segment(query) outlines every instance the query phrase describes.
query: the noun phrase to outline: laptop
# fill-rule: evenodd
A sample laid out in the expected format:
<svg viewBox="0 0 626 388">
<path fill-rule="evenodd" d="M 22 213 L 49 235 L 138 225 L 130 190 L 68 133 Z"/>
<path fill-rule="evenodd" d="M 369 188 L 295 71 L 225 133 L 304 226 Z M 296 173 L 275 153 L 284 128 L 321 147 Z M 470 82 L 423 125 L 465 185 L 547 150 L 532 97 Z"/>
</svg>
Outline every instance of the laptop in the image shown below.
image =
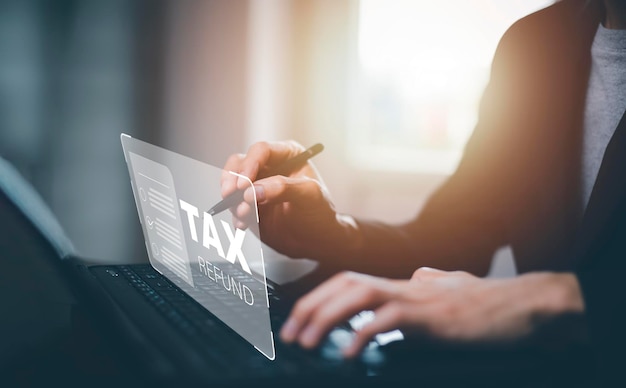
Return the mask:
<svg viewBox="0 0 626 388">
<path fill-rule="evenodd" d="M 288 282 L 275 282 L 270 275 L 262 282 L 268 307 L 251 318 L 260 321 L 267 319 L 271 331 L 265 332 L 265 322 L 259 322 L 261 339 L 242 334 L 241 328 L 227 324 L 222 313 L 207 308 L 208 304 L 188 292 L 190 279 L 202 289 L 207 281 L 216 283 L 215 267 L 231 271 L 231 288 L 239 282 L 255 292 L 260 291 L 251 282 L 260 282 L 258 275 L 238 277 L 242 267 L 240 258 L 231 262 L 220 259 L 213 262 L 212 279 L 208 276 L 185 279 L 182 271 L 174 265 L 159 264 L 158 259 L 143 264 L 121 265 L 91 265 L 75 255 L 72 245 L 49 210 L 28 184 L 6 163 L 0 159 L 1 213 L 19 214 L 19 218 L 32 226 L 32 240 L 44 240 L 54 257 L 63 281 L 69 284 L 101 335 L 114 348 L 118 362 L 132 378 L 119 383 L 138 382 L 144 384 L 203 384 L 217 386 L 237 386 L 247 384 L 280 386 L 336 383 L 346 381 L 379 384 L 381 379 L 414 383 L 417 374 L 422 382 L 463 382 L 468 378 L 482 378 L 487 374 L 492 381 L 523 381 L 541 368 L 550 367 L 550 354 L 531 352 L 495 352 L 477 353 L 473 351 L 451 352 L 445 349 L 401 341 L 392 333 L 392 338 L 379 337 L 371 342 L 359 358 L 352 360 L 342 360 L 341 350 L 350 340 L 353 330 L 368 319 L 368 314 L 364 313 L 333 329 L 324 344 L 314 351 L 306 351 L 296 346 L 288 346 L 271 337 L 272 355 L 257 341 L 266 341 L 268 333 L 278 333 L 295 299 L 333 273 L 336 269 L 320 266 L 290 278 Z M 144 157 L 151 157 L 142 149 L 157 149 L 146 143 L 138 142 L 142 147 L 126 149 Z M 246 258 L 250 267 L 254 268 L 256 264 L 251 256 Z M 224 284 L 217 284 L 222 290 L 213 290 L 218 297 L 224 289 Z M 242 291 L 240 302 L 246 304 L 246 291 Z M 142 224 L 146 228 L 145 215 L 138 206 L 139 215 L 144 217 Z M 151 252 L 151 242 L 148 234 L 146 251 Z M 142 196 L 134 189 L 140 202 Z M 244 257 L 249 251 L 242 247 Z"/>
<path fill-rule="evenodd" d="M 350 341 L 354 329 L 368 320 L 371 314 L 366 312 L 333 329 L 325 343 L 316 351 L 306 351 L 298 347 L 282 345 L 277 336 L 296 298 L 334 271 L 318 267 L 310 261 L 295 261 L 283 258 L 260 241 L 256 205 L 251 203 L 250 218 L 245 229 L 235 228 L 230 210 L 211 216 L 205 211 L 221 199 L 220 178 L 232 173 L 122 134 L 121 140 L 149 259 L 149 263 L 129 265 L 85 265 L 79 262 L 71 266 L 81 290 L 87 289 L 87 303 L 97 300 L 98 315 L 115 325 L 136 359 L 141 363 L 142 374 L 157 381 L 217 382 L 231 384 L 262 380 L 271 381 L 307 377 L 313 379 L 376 375 L 386 359 L 378 347 L 403 337 L 398 331 L 377 336 L 358 359 L 348 361 L 342 358 L 341 351 Z"/>
</svg>

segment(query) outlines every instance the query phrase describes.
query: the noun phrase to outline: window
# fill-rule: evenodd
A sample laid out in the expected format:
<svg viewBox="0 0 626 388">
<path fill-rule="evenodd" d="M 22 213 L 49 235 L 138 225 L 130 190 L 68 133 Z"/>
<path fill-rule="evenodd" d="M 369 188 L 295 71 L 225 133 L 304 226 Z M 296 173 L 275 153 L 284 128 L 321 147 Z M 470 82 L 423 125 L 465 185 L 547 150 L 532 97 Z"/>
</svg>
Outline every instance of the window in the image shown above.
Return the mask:
<svg viewBox="0 0 626 388">
<path fill-rule="evenodd" d="M 402 0 L 360 0 L 358 9 L 357 56 L 354 67 L 350 101 L 348 155 L 351 162 L 360 167 L 372 170 L 449 174 L 454 171 L 461 157 L 463 148 L 476 122 L 479 100 L 488 79 L 491 61 L 498 42 L 504 32 L 515 20 L 553 2 L 544 0 L 456 0 L 434 1 Z"/>
</svg>

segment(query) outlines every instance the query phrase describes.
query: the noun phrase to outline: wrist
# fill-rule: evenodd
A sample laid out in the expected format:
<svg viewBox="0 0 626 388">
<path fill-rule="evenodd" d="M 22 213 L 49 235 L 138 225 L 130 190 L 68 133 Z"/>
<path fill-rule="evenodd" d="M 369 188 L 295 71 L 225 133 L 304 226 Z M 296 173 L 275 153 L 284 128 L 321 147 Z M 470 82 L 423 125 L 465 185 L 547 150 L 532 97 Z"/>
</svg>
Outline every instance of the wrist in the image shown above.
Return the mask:
<svg viewBox="0 0 626 388">
<path fill-rule="evenodd" d="M 587 339 L 586 326 L 584 316 L 584 301 L 578 280 L 572 273 L 557 273 L 543 272 L 524 275 L 518 277 L 525 285 L 519 289 L 520 293 L 519 297 L 526 301 L 525 312 L 530 320 L 534 333 L 532 337 L 536 342 L 542 346 L 552 347 L 579 341 L 584 343 Z"/>
<path fill-rule="evenodd" d="M 364 244 L 362 233 L 356 220 L 351 216 L 343 214 L 337 214 L 336 216 L 337 222 L 340 232 L 336 234 L 341 240 L 338 245 L 341 247 L 339 257 L 349 260 L 358 256 Z"/>
<path fill-rule="evenodd" d="M 554 273 L 545 272 L 541 273 L 535 273 L 521 276 L 520 279 L 525 278 L 524 281 L 528 283 L 522 288 L 527 289 L 535 289 L 529 301 L 532 304 L 531 309 L 536 312 L 537 318 L 549 318 L 557 316 L 570 315 L 582 315 L 584 312 L 584 302 L 577 278 L 571 273 Z"/>
</svg>

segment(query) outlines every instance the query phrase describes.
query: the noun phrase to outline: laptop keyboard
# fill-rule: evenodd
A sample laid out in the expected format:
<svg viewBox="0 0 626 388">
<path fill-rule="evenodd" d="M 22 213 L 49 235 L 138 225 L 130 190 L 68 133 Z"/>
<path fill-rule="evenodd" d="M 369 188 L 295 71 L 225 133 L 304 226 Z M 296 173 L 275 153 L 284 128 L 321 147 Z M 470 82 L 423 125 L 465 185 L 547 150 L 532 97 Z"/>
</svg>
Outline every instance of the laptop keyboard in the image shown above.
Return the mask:
<svg viewBox="0 0 626 388">
<path fill-rule="evenodd" d="M 291 374 L 302 373 L 303 368 L 309 372 L 324 370 L 331 368 L 337 373 L 337 365 L 342 364 L 340 370 L 348 371 L 354 368 L 353 363 L 345 362 L 338 357 L 340 351 L 330 342 L 318 352 L 309 352 L 296 347 L 283 345 L 276 341 L 277 360 L 271 361 L 251 350 L 250 345 L 216 317 L 147 264 L 109 267 L 121 275 L 131 285 L 172 324 L 182 333 L 193 341 L 208 359 L 227 370 L 233 367 L 230 356 L 241 360 L 241 354 L 251 354 L 246 359 L 251 369 L 262 375 Z M 287 299 L 268 286 L 268 295 L 271 307 L 270 311 L 272 330 L 277 333 L 287 317 L 289 307 Z M 337 328 L 330 338 L 345 337 L 350 335 L 348 327 Z M 226 330 L 231 335 L 224 335 Z"/>
</svg>

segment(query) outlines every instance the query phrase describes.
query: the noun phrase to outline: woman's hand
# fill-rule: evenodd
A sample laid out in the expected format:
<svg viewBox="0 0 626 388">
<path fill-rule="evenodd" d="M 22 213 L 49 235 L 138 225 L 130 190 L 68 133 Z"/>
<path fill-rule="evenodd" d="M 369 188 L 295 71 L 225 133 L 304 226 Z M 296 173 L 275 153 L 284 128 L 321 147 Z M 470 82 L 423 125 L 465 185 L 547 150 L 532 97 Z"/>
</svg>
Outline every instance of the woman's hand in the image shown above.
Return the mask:
<svg viewBox="0 0 626 388">
<path fill-rule="evenodd" d="M 374 319 L 357 332 L 353 342 L 343 353 L 348 357 L 355 357 L 375 334 L 401 328 L 406 335 L 417 335 L 454 343 L 487 342 L 511 342 L 528 336 L 541 324 L 563 314 L 582 313 L 584 309 L 582 298 L 577 280 L 572 274 L 532 273 L 509 279 L 488 279 L 478 278 L 465 272 L 446 272 L 428 268 L 419 268 L 409 280 L 391 280 L 349 272 L 341 273 L 323 284 L 299 300 L 281 331 L 281 339 L 287 343 L 296 342 L 306 348 L 314 348 L 333 327 L 364 310 L 374 310 Z"/>
<path fill-rule="evenodd" d="M 356 226 L 351 218 L 337 214 L 326 187 L 314 166 L 310 161 L 288 176 L 268 176 L 268 171 L 305 150 L 302 146 L 294 142 L 260 142 L 251 146 L 247 154 L 236 154 L 231 156 L 224 167 L 225 171 L 231 171 L 248 177 L 254 184 L 259 214 L 261 238 L 264 242 L 278 251 L 291 257 L 302 257 L 321 259 L 332 256 L 337 257 L 356 240 Z M 223 198 L 236 190 L 245 190 L 243 202 L 232 210 L 235 218 L 235 227 L 244 228 L 252 210 L 250 204 L 254 202 L 254 196 L 248 181 L 226 172 L 221 179 Z"/>
</svg>

